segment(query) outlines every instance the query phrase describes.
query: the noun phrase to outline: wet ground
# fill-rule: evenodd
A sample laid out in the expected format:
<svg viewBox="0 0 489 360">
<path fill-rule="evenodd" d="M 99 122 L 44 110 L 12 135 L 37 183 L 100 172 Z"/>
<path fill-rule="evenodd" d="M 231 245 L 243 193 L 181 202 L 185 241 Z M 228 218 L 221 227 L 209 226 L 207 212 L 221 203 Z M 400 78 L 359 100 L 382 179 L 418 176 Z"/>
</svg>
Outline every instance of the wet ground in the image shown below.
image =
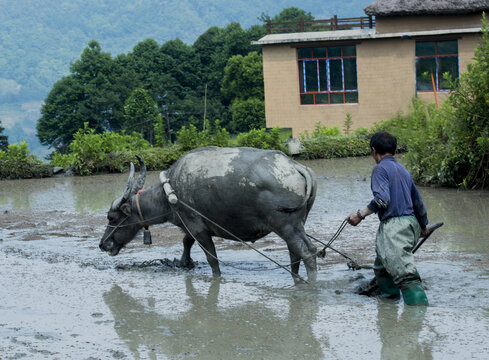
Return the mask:
<svg viewBox="0 0 489 360">
<path fill-rule="evenodd" d="M 182 254 L 181 233 L 175 227 L 164 225 L 152 228 L 153 246 L 143 246 L 141 234 L 115 258 L 97 249 L 106 224 L 105 216 L 110 203 L 125 187 L 128 174 L 100 176 L 0 182 L 0 359 L 343 359 L 489 359 L 489 192 L 468 192 L 439 188 L 420 188 L 431 222 L 444 221 L 446 225 L 439 229 L 416 254 L 417 265 L 426 287 L 431 306 L 427 308 L 404 307 L 403 303 L 387 302 L 355 294 L 356 288 L 374 276 L 371 270 L 350 271 L 343 257 L 331 251 L 319 263 L 318 282 L 314 287 L 294 284 L 289 274 L 242 245 L 230 241 L 216 240 L 217 253 L 227 265 L 221 265 L 222 279 L 214 280 L 201 249 L 194 247 L 191 256 L 198 262 L 195 269 L 186 271 L 174 266 L 172 259 Z M 319 177 L 318 197 L 306 225 L 307 232 L 325 242 L 332 236 L 348 213 L 366 205 L 370 199 L 369 176 L 373 162 L 371 158 L 307 161 Z M 372 216 L 355 228 L 348 225 L 334 244 L 335 248 L 368 265 L 374 261 L 374 237 L 379 221 Z M 254 244 L 282 265 L 289 261 L 285 243 L 274 234 Z M 151 173 L 146 184 L 157 183 L 157 173 Z"/>
</svg>

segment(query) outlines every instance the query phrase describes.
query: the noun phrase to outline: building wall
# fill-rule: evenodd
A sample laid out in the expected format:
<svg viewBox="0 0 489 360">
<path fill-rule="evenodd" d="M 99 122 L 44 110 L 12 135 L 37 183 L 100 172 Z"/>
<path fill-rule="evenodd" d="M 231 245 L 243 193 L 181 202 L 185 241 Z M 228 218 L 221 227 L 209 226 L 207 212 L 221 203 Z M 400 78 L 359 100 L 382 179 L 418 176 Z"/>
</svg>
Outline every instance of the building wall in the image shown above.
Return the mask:
<svg viewBox="0 0 489 360">
<path fill-rule="evenodd" d="M 444 29 L 457 29 L 475 27 L 481 27 L 482 14 L 471 14 L 469 15 L 456 15 L 434 16 L 411 16 L 376 17 L 376 31 L 379 33 L 392 33 L 414 31 L 422 31 Z"/>
<path fill-rule="evenodd" d="M 357 70 L 359 97 L 359 104 L 309 105 L 300 105 L 299 86 L 299 78 L 296 48 L 289 45 L 263 45 L 263 62 L 265 86 L 265 106 L 267 127 L 279 126 L 283 128 L 292 128 L 294 138 L 306 130 L 312 131 L 317 121 L 328 127 L 337 126 L 343 130 L 343 123 L 347 113 L 352 115 L 353 129 L 360 127 L 370 127 L 376 122 L 390 118 L 399 111 L 407 112 L 411 99 L 416 95 L 415 86 L 415 40 L 390 39 L 364 40 L 357 45 Z M 478 42 L 479 35 L 465 35 L 459 39 L 459 58 L 460 72 L 465 71 L 467 63 L 472 59 L 474 50 Z M 419 93 L 420 98 L 434 102 L 434 93 Z M 444 101 L 448 93 L 438 93 L 438 101 Z"/>
</svg>

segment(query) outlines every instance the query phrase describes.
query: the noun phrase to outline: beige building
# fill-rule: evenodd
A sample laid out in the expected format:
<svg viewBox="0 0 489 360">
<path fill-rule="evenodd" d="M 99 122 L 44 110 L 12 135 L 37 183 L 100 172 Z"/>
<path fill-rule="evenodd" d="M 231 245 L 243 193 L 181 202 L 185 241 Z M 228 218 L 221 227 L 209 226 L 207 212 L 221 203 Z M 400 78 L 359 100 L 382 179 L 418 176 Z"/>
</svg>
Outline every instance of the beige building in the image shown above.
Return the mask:
<svg viewBox="0 0 489 360">
<path fill-rule="evenodd" d="M 327 126 L 337 126 L 342 129 L 346 113 L 351 114 L 354 128 L 371 126 L 376 122 L 392 117 L 399 111 L 407 111 L 412 97 L 417 96 L 428 101 L 441 101 L 448 96 L 448 85 L 442 74 L 449 73 L 454 79 L 465 71 L 474 54 L 474 50 L 480 40 L 482 12 L 489 13 L 489 0 L 448 1 L 438 0 L 377 0 L 364 9 L 371 21 L 362 19 L 361 29 L 269 34 L 254 43 L 262 45 L 265 92 L 266 127 L 292 128 L 294 138 L 306 130 L 312 130 L 318 121 Z M 330 25 L 341 29 L 341 19 L 332 19 Z"/>
</svg>

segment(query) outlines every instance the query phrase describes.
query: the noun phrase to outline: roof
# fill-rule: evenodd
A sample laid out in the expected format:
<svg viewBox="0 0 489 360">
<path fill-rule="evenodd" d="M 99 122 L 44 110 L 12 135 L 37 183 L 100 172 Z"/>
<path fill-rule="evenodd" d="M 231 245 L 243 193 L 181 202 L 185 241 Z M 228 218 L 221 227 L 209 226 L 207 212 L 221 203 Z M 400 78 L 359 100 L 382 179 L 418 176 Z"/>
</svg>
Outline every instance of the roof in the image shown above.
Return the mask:
<svg viewBox="0 0 489 360">
<path fill-rule="evenodd" d="M 269 45 L 292 44 L 303 44 L 315 42 L 344 41 L 366 40 L 396 38 L 409 39 L 414 37 L 431 36 L 450 35 L 480 33 L 481 29 L 480 26 L 475 28 L 457 29 L 431 30 L 423 31 L 409 31 L 378 34 L 375 29 L 367 29 L 345 30 L 333 31 L 311 32 L 272 34 L 267 35 L 257 41 L 251 43 L 255 45 Z"/>
<path fill-rule="evenodd" d="M 378 16 L 395 16 L 418 15 L 459 15 L 477 13 L 484 11 L 489 11 L 489 0 L 376 0 L 365 8 L 363 9 L 367 15 Z"/>
</svg>

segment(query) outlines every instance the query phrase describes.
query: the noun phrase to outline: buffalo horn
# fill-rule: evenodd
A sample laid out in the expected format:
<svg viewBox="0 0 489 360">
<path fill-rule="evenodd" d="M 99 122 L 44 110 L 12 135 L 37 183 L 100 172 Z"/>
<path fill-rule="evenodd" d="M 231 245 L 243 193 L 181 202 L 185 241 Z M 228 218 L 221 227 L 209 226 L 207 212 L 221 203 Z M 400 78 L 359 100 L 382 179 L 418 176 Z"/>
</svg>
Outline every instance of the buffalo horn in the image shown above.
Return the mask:
<svg viewBox="0 0 489 360">
<path fill-rule="evenodd" d="M 135 170 L 134 164 L 131 161 L 130 166 L 130 174 L 129 176 L 127 185 L 124 194 L 115 200 L 114 201 L 111 207 L 113 210 L 117 210 L 123 202 L 127 200 L 134 186 Z"/>
<path fill-rule="evenodd" d="M 145 182 L 146 176 L 146 166 L 144 162 L 140 156 L 136 155 L 140 165 L 140 168 L 138 177 L 133 189 L 131 192 L 134 194 L 136 193 L 143 188 Z"/>
</svg>

